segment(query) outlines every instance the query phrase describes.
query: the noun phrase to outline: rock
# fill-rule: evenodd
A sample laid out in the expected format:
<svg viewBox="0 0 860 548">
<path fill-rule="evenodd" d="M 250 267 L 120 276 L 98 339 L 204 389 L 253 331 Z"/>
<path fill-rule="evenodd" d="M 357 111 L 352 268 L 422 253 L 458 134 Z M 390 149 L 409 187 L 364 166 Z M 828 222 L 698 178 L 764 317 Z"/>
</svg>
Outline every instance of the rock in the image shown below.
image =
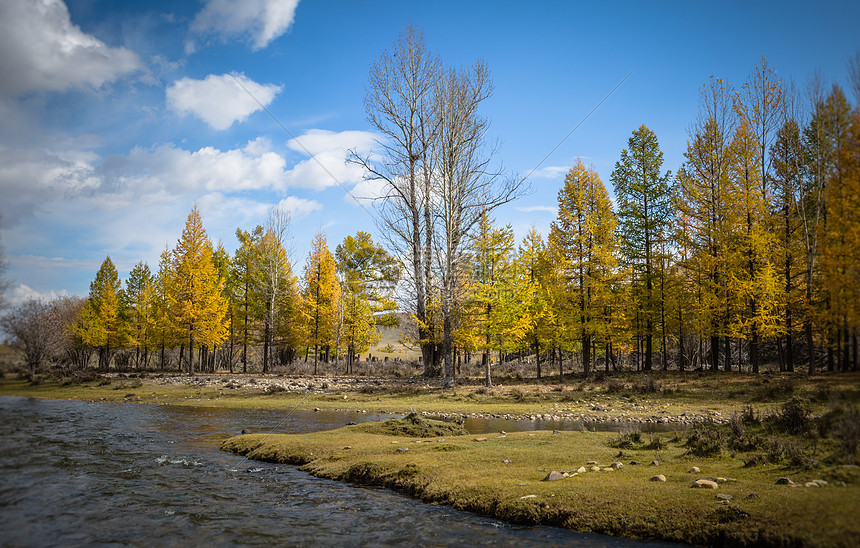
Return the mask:
<svg viewBox="0 0 860 548">
<path fill-rule="evenodd" d="M 553 434 L 561 434 L 561 430 L 553 430 Z"/>
<path fill-rule="evenodd" d="M 352 448 L 351 446 L 347 445 L 346 447 L 345 445 L 343 449 L 345 450 L 348 450 Z"/>
<path fill-rule="evenodd" d="M 529 495 L 522 496 L 517 500 L 524 500 L 534 498 L 538 497 L 537 496 L 533 494 L 529 494 Z"/>
<path fill-rule="evenodd" d="M 506 459 L 502 461 L 504 464 L 508 464 L 512 463 L 512 460 Z"/>
<path fill-rule="evenodd" d="M 601 471 L 606 472 L 612 472 L 616 469 L 609 467 L 605 467 L 601 469 L 603 470 Z"/>
<path fill-rule="evenodd" d="M 549 472 L 547 476 L 545 477 L 543 481 L 554 481 L 559 480 L 564 478 L 563 474 L 557 471 L 552 470 L 554 471 Z"/>
<path fill-rule="evenodd" d="M 782 478 L 777 479 L 776 484 L 779 485 L 794 485 L 794 483 L 790 478 L 784 477 L 780 477 Z"/>
<path fill-rule="evenodd" d="M 810 487 L 817 488 L 821 487 L 822 486 L 813 481 L 812 481 L 804 483 L 806 484 L 803 485 L 808 488 Z"/>
<path fill-rule="evenodd" d="M 728 481 L 727 478 L 721 477 L 717 477 L 713 479 L 718 483 L 725 483 Z"/>
<path fill-rule="evenodd" d="M 721 494 L 716 494 L 716 499 L 721 500 L 729 501 L 733 499 L 732 495 L 719 493 Z"/>
<path fill-rule="evenodd" d="M 641 463 L 637 461 L 633 460 L 629 463 L 629 464 L 633 466 L 641 465 Z"/>
<path fill-rule="evenodd" d="M 715 489 L 719 486 L 717 483 L 711 480 L 705 479 L 698 479 L 690 486 L 693 488 L 704 488 Z"/>
<path fill-rule="evenodd" d="M 623 467 L 624 465 L 620 462 L 615 461 L 609 466 L 614 469 L 619 469 Z"/>
<path fill-rule="evenodd" d="M 596 465 L 599 463 L 596 461 L 592 460 L 585 463 L 588 465 Z"/>
<path fill-rule="evenodd" d="M 592 466 L 590 469 L 590 471 L 594 472 L 598 472 L 601 470 L 599 466 Z"/>
<path fill-rule="evenodd" d="M 315 412 L 319 412 L 321 409 L 319 407 L 315 407 L 313 411 Z"/>
<path fill-rule="evenodd" d="M 652 476 L 649 481 L 656 482 L 666 482 L 666 476 L 662 474 L 657 474 L 659 475 Z"/>
<path fill-rule="evenodd" d="M 580 474 L 584 474 L 588 471 L 585 467 L 581 467 L 577 469 L 576 472 Z"/>
<path fill-rule="evenodd" d="M 483 442 L 487 441 L 487 438 L 485 437 L 478 437 L 473 439 L 475 440 L 473 441 L 479 442 Z"/>
<path fill-rule="evenodd" d="M 814 479 L 816 480 L 812 480 L 811 479 L 812 483 L 816 483 L 819 487 L 823 487 L 829 484 L 828 483 L 828 482 L 824 480 L 820 479 Z"/>
<path fill-rule="evenodd" d="M 659 461 L 655 460 L 654 460 L 649 464 L 652 466 L 659 466 Z"/>
<path fill-rule="evenodd" d="M 400 452 L 404 452 L 409 451 L 409 448 L 407 447 L 400 447 L 396 449 L 398 450 L 396 451 Z"/>
<path fill-rule="evenodd" d="M 594 405 L 592 408 L 592 411 L 601 412 L 602 412 L 606 409 L 602 406 L 598 405 Z"/>
<path fill-rule="evenodd" d="M 750 499 L 757 498 L 760 496 L 756 493 L 750 493 L 750 494 L 745 497 L 745 498 Z"/>
<path fill-rule="evenodd" d="M 694 466 L 687 472 L 690 473 L 700 473 L 700 468 L 696 466 Z"/>
</svg>

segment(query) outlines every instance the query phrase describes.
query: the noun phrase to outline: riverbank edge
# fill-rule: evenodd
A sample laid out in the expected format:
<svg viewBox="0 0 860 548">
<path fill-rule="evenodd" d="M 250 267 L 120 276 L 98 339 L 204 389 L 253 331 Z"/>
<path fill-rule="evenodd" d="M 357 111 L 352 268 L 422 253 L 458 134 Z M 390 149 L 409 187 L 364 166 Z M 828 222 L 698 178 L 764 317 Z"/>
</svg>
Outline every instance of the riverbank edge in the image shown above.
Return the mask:
<svg viewBox="0 0 860 548">
<path fill-rule="evenodd" d="M 776 484 L 775 479 L 785 472 L 772 467 L 744 473 L 732 460 L 696 458 L 696 463 L 713 474 L 729 470 L 747 475 L 736 478 L 708 477 L 733 483 L 720 485 L 718 490 L 689 489 L 695 480 L 705 478 L 687 469 L 692 461 L 682 455 L 666 455 L 667 463 L 626 467 L 620 462 L 611 463 L 602 437 L 584 432 L 525 432 L 480 436 L 456 436 L 434 440 L 360 434 L 345 428 L 309 434 L 251 434 L 226 439 L 221 449 L 255 460 L 296 466 L 313 476 L 357 485 L 383 487 L 428 503 L 442 504 L 514 524 L 559 526 L 579 532 L 611 535 L 624 538 L 715 546 L 852 546 L 860 528 L 851 525 L 853 515 L 847 503 L 857 499 L 857 487 L 830 487 L 823 499 L 826 490 L 800 486 L 799 490 Z M 548 481 L 550 466 L 536 468 L 547 461 L 570 462 L 570 470 L 558 469 L 559 480 Z M 829 515 L 834 530 L 822 533 L 819 526 Z M 502 457 L 506 448 L 521 465 Z M 608 462 L 587 461 L 589 452 Z M 642 458 L 643 452 L 632 451 L 624 455 Z M 784 520 L 774 509 L 784 507 Z M 794 474 L 802 486 L 801 474 Z"/>
</svg>

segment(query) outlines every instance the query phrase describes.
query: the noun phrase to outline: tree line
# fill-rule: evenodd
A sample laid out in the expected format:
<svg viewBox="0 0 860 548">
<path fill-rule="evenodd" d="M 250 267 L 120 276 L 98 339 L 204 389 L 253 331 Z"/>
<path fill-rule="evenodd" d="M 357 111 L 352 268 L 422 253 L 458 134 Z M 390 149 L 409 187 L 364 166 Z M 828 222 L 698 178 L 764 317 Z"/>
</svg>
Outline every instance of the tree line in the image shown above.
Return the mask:
<svg viewBox="0 0 860 548">
<path fill-rule="evenodd" d="M 817 79 L 802 94 L 782 81 L 764 58 L 738 89 L 716 77 L 701 87 L 698 117 L 690 126 L 684 161 L 675 173 L 665 170 L 658 138 L 645 124 L 633 131 L 610 176 L 615 201 L 595 169 L 578 161 L 569 171 L 558 194 L 557 215 L 546 238 L 533 229 L 518 243 L 510 225 L 497 226 L 492 212 L 525 192 L 525 180 L 506 174 L 494 162 L 496 146 L 486 140 L 488 123 L 478 108 L 492 94 L 492 82 L 483 62 L 466 68 L 448 68 L 424 43 L 420 29 L 407 27 L 371 68 L 365 101 L 367 119 L 381 137 L 372 157 L 351 153 L 350 161 L 363 167 L 367 178 L 382 182 L 383 194 L 373 208 L 385 247 L 363 232 L 347 237 L 331 254 L 323 233 L 316 236 L 301 276 L 295 276 L 286 250 L 290 218 L 276 210 L 254 231 L 236 230 L 238 246 L 233 256 L 209 241 L 195 207 L 175 248 L 165 250 L 155 273 L 143 262 L 135 266 L 123 288 L 110 258 L 100 267 L 86 300 L 63 301 L 65 354 L 84 366 L 94 352 L 102 370 L 118 360 L 145 368 L 153 360 L 166 364 L 168 350 L 178 348 L 178 363 L 185 371 L 247 370 L 251 354 L 257 355 L 263 372 L 300 357 L 315 364 L 343 358 L 349 373 L 356 357 L 377 340 L 377 324 L 394 322 L 394 310 L 408 312 L 411 320 L 401 327 L 406 341 L 420 348 L 424 375 L 452 382 L 461 364 L 481 364 L 487 385 L 492 384 L 492 364 L 512 359 L 534 361 L 538 378 L 556 368 L 562 378 L 566 367 L 588 374 L 596 368 L 758 370 L 767 363 L 785 370 L 857 370 L 860 285 L 860 107 L 851 105 L 839 85 L 827 90 Z M 860 66 L 851 64 L 854 89 L 860 99 Z"/>
</svg>

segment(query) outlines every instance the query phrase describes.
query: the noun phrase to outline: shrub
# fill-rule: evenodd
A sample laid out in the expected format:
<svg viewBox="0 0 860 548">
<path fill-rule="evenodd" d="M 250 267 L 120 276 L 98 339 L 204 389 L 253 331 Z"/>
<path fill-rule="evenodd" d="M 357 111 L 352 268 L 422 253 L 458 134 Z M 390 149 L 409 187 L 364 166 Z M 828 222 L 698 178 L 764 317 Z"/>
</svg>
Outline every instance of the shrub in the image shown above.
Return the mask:
<svg viewBox="0 0 860 548">
<path fill-rule="evenodd" d="M 630 431 L 620 432 L 617 438 L 610 440 L 609 445 L 616 448 L 623 449 L 630 449 L 642 443 L 642 434 L 640 430 L 636 429 Z"/>
<path fill-rule="evenodd" d="M 724 442 L 722 433 L 719 427 L 711 423 L 701 423 L 695 425 L 688 436 L 686 447 L 688 447 L 688 453 L 700 457 L 708 457 L 717 456 L 721 453 Z"/>
<path fill-rule="evenodd" d="M 786 403 L 780 411 L 771 417 L 771 421 L 775 429 L 785 433 L 797 435 L 804 434 L 810 431 L 812 424 L 810 412 L 799 399 L 795 398 Z"/>
</svg>

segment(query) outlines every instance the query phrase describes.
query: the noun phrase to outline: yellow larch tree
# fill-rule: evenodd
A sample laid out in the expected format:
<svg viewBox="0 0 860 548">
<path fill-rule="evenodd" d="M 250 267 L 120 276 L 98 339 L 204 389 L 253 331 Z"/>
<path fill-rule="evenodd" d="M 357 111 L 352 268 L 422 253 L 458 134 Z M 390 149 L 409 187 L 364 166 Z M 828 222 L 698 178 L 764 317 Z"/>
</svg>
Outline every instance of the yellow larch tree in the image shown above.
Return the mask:
<svg viewBox="0 0 860 548">
<path fill-rule="evenodd" d="M 223 295 L 223 280 L 219 276 L 212 259 L 213 251 L 212 245 L 203 226 L 199 212 L 195 204 L 189 215 L 183 233 L 172 252 L 172 290 L 170 294 L 172 309 L 176 324 L 183 333 L 183 337 L 188 341 L 188 373 L 193 374 L 194 369 L 193 362 L 195 345 L 199 345 L 202 353 L 220 343 L 226 335 L 228 302 Z"/>
</svg>

